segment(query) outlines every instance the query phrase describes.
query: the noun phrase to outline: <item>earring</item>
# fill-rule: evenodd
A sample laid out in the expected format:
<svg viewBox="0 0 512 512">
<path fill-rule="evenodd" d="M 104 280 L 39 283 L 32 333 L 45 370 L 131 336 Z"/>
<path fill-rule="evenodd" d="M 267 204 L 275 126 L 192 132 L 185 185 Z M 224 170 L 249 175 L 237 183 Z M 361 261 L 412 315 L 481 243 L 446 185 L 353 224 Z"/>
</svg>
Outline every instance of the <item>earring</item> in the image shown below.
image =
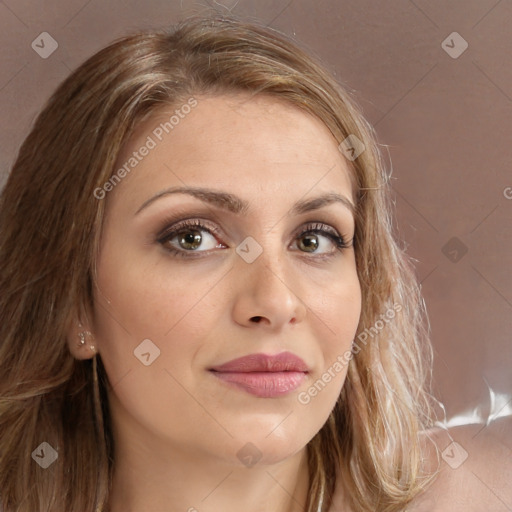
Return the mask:
<svg viewBox="0 0 512 512">
<path fill-rule="evenodd" d="M 85 340 L 86 336 L 90 336 L 93 340 L 95 338 L 94 337 L 92 333 L 88 331 L 83 331 L 78 333 L 79 340 L 78 344 L 79 348 L 84 346 L 86 342 Z M 90 345 L 90 347 L 91 351 L 96 352 L 96 349 L 94 345 Z"/>
</svg>

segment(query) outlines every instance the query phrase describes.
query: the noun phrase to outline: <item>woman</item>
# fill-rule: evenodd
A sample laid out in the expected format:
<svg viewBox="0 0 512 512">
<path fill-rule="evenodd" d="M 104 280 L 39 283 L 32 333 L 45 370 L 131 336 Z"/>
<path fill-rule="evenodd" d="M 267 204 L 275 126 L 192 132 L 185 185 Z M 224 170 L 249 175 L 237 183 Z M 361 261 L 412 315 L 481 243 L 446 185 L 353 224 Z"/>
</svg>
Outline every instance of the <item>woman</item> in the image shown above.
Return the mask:
<svg viewBox="0 0 512 512">
<path fill-rule="evenodd" d="M 387 179 L 373 133 L 350 97 L 320 65 L 280 34 L 231 18 L 207 17 L 184 21 L 173 32 L 153 31 L 124 38 L 96 54 L 72 74 L 54 94 L 22 146 L 1 198 L 1 321 L 0 494 L 5 511 L 262 511 L 369 511 L 430 510 L 438 479 L 440 453 L 450 434 L 435 428 L 428 386 L 431 350 L 423 321 L 423 306 L 410 264 L 393 238 Z M 451 478 L 441 480 L 449 496 Z"/>
</svg>

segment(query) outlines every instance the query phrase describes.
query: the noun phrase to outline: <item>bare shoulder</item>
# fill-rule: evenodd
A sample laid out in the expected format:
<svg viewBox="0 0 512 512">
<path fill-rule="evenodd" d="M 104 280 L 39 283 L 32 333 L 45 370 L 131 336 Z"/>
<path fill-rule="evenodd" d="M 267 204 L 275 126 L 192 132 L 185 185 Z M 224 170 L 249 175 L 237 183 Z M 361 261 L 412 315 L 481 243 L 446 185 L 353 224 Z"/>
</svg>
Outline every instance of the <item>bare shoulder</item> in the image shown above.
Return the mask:
<svg viewBox="0 0 512 512">
<path fill-rule="evenodd" d="M 422 439 L 425 467 L 428 472 L 437 474 L 431 485 L 407 507 L 407 512 L 463 512 L 504 512 L 512 510 L 512 415 L 491 421 L 488 425 L 475 424 L 452 427 L 448 429 L 436 428 L 423 432 Z"/>
<path fill-rule="evenodd" d="M 488 424 L 469 424 L 445 429 L 438 427 L 422 432 L 421 439 L 424 468 L 426 473 L 434 475 L 432 482 L 427 489 L 415 498 L 407 507 L 404 512 L 512 512 L 512 415 L 494 420 Z M 352 512 L 349 503 L 345 501 L 339 484 L 336 488 L 330 512 Z"/>
</svg>

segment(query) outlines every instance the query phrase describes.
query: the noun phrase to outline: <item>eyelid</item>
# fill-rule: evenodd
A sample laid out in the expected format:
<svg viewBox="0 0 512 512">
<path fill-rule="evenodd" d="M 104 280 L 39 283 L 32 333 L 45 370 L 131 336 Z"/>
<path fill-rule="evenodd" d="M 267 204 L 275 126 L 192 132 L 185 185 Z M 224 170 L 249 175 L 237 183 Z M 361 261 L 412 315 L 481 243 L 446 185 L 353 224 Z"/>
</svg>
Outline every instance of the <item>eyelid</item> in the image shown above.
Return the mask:
<svg viewBox="0 0 512 512">
<path fill-rule="evenodd" d="M 208 220 L 195 216 L 189 217 L 182 219 L 178 221 L 174 220 L 168 220 L 163 223 L 165 227 L 158 230 L 155 236 L 158 241 L 163 240 L 168 235 L 183 228 L 189 229 L 196 226 L 201 229 L 206 228 L 213 234 L 220 236 L 223 236 L 220 229 L 212 224 Z"/>
</svg>

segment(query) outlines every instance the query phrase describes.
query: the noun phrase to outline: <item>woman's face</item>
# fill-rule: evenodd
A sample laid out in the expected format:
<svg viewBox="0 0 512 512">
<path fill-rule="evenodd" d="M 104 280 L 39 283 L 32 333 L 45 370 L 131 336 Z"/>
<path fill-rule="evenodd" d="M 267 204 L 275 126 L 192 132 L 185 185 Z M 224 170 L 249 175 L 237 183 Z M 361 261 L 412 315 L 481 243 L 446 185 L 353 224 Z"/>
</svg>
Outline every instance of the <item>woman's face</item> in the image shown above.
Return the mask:
<svg viewBox="0 0 512 512">
<path fill-rule="evenodd" d="M 158 113 L 139 127 L 118 160 L 116 169 L 125 169 L 102 200 L 108 201 L 98 264 L 98 277 L 92 330 L 111 385 L 109 397 L 115 433 L 126 441 L 163 450 L 180 450 L 196 456 L 207 456 L 238 464 L 271 463 L 283 460 L 302 449 L 324 424 L 334 406 L 346 377 L 346 360 L 360 317 L 361 299 L 352 241 L 355 226 L 350 204 L 354 201 L 348 169 L 333 137 L 319 120 L 278 100 L 262 96 L 228 95 L 215 97 L 200 96 Z M 303 360 L 303 365 L 285 355 L 280 362 L 265 358 L 287 352 Z M 227 362 L 254 354 L 261 355 L 225 366 Z"/>
</svg>

